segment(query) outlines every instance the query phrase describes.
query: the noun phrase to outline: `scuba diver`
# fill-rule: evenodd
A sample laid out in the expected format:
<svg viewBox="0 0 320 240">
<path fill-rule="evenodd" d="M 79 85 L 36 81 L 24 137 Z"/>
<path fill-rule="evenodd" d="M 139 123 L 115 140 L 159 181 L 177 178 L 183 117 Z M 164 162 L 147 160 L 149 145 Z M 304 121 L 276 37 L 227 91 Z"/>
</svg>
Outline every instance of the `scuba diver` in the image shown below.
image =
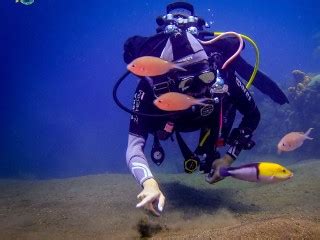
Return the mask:
<svg viewBox="0 0 320 240">
<path fill-rule="evenodd" d="M 117 100 L 116 92 L 120 82 L 130 73 L 128 72 L 119 80 L 114 89 L 114 99 L 119 106 L 131 114 L 126 160 L 128 167 L 137 181 L 143 188 L 142 192 L 137 196 L 139 200 L 137 207 L 143 207 L 159 216 L 164 206 L 165 198 L 149 167 L 144 151 L 147 138 L 150 133 L 154 138 L 151 153 L 152 161 L 157 165 L 161 164 L 166 156 L 160 142 L 172 138 L 174 133 L 184 159 L 184 172 L 191 173 L 198 169 L 207 175 L 205 179 L 210 185 L 223 179 L 219 174 L 219 168 L 230 166 L 239 155 L 241 151 L 251 149 L 255 144 L 251 138 L 260 121 L 260 113 L 251 94 L 242 80 L 248 81 L 255 68 L 246 62 L 242 57 L 234 54 L 243 50 L 242 39 L 238 34 L 232 32 L 223 36 L 216 41 L 212 41 L 217 35 L 203 29 L 209 26 L 202 18 L 195 15 L 193 6 L 185 2 L 175 2 L 167 6 L 166 14 L 157 18 L 157 34 L 150 37 L 134 36 L 129 38 L 124 45 L 124 61 L 128 64 L 139 57 L 148 56 L 157 57 L 180 66 L 179 69 L 173 69 L 159 76 L 142 76 L 135 91 L 132 111 L 126 108 Z M 173 93 L 181 93 L 196 99 L 201 98 L 207 99 L 203 104 L 195 105 L 183 111 L 163 111 L 155 106 L 154 101 L 168 92 Z M 288 103 L 288 99 L 274 81 L 260 71 L 256 71 L 254 86 L 280 105 Z M 192 132 L 200 130 L 199 144 L 194 151 L 189 148 L 181 136 L 180 132 Z M 232 129 L 237 110 L 243 115 L 240 125 Z M 226 145 L 230 146 L 224 155 L 220 156 L 218 148 Z"/>
</svg>

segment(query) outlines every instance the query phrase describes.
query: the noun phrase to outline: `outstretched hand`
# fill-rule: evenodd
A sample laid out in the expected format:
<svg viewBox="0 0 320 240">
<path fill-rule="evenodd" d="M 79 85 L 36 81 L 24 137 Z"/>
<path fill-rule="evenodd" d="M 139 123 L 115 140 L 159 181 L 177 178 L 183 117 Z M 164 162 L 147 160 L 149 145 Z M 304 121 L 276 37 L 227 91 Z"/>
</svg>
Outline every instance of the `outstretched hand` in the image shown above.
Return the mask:
<svg viewBox="0 0 320 240">
<path fill-rule="evenodd" d="M 157 216 L 160 216 L 160 212 L 162 212 L 165 202 L 165 198 L 161 191 L 160 190 L 157 183 L 154 179 L 147 179 L 143 184 L 143 191 L 136 197 L 141 201 L 135 206 L 138 208 L 143 207 L 152 213 Z M 155 208 L 156 205 L 156 210 Z"/>
<path fill-rule="evenodd" d="M 226 154 L 225 156 L 221 158 L 214 161 L 212 165 L 212 168 L 210 172 L 205 179 L 208 183 L 213 184 L 224 179 L 224 177 L 221 177 L 220 174 L 220 168 L 223 167 L 229 167 L 232 163 L 234 161 L 232 157 L 230 155 Z"/>
</svg>

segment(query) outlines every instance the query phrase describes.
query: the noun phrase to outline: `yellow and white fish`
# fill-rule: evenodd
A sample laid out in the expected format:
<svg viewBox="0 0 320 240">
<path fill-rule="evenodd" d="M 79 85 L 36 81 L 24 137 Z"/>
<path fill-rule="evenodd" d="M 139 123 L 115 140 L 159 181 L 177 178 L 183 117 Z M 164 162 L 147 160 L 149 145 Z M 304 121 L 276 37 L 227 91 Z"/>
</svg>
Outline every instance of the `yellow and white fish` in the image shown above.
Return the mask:
<svg viewBox="0 0 320 240">
<path fill-rule="evenodd" d="M 230 176 L 237 179 L 252 182 L 274 183 L 284 181 L 289 179 L 294 176 L 291 171 L 284 167 L 276 163 L 266 162 L 259 162 L 236 167 L 220 168 L 219 173 L 221 177 L 226 177 Z"/>
</svg>

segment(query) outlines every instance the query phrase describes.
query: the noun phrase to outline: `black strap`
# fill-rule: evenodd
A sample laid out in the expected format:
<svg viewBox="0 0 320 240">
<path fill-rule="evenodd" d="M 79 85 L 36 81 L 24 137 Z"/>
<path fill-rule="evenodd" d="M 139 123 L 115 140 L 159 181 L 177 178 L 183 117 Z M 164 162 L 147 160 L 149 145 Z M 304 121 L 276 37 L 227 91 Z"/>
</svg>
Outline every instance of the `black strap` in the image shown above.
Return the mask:
<svg viewBox="0 0 320 240">
<path fill-rule="evenodd" d="M 181 135 L 178 131 L 175 131 L 178 144 L 182 154 L 184 158 L 184 159 L 188 159 L 192 156 L 194 155 L 194 154 L 187 145 L 183 139 Z"/>
<path fill-rule="evenodd" d="M 176 135 L 178 144 L 182 153 L 184 157 L 184 169 L 186 173 L 190 174 L 197 170 L 200 162 L 200 160 L 197 155 L 194 154 L 189 148 L 186 144 L 182 137 L 181 137 L 180 133 L 176 131 Z"/>
<path fill-rule="evenodd" d="M 157 134 L 154 134 L 154 140 L 153 145 L 151 151 L 151 158 L 154 163 L 159 166 L 161 165 L 165 158 L 165 153 L 161 145 L 158 137 Z"/>
</svg>

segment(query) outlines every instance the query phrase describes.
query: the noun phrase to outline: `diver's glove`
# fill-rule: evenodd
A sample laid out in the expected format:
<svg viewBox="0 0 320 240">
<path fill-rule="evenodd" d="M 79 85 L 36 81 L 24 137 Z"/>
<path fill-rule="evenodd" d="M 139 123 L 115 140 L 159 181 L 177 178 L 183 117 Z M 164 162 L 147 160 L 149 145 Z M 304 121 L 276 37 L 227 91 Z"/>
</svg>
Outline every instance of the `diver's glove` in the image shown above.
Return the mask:
<svg viewBox="0 0 320 240">
<path fill-rule="evenodd" d="M 227 152 L 227 153 L 235 159 L 236 159 L 239 154 L 240 154 L 241 150 L 248 150 L 254 147 L 255 143 L 255 142 L 251 140 L 252 136 L 252 130 L 248 128 L 234 128 L 228 138 L 227 142 L 230 146 L 230 147 Z"/>
<path fill-rule="evenodd" d="M 213 162 L 211 170 L 207 176 L 205 180 L 209 183 L 212 184 L 222 180 L 224 178 L 220 176 L 220 168 L 223 167 L 229 167 L 234 161 L 234 160 L 229 154 L 225 154 L 225 156 L 216 160 Z"/>
<path fill-rule="evenodd" d="M 141 201 L 135 206 L 138 208 L 143 207 L 157 216 L 160 216 L 160 212 L 162 212 L 165 202 L 165 198 L 161 191 L 160 190 L 158 185 L 156 181 L 152 178 L 150 178 L 143 182 L 143 191 L 136 197 Z M 157 211 L 154 206 L 154 205 L 156 205 Z"/>
</svg>

